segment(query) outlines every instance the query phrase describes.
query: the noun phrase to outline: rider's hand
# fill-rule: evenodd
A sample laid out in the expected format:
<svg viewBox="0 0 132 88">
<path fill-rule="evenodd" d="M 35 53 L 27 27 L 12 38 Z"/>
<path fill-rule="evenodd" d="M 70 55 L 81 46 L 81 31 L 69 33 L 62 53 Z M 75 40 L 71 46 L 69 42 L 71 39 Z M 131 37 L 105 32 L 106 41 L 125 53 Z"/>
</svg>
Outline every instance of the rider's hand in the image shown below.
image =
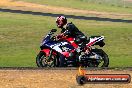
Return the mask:
<svg viewBox="0 0 132 88">
<path fill-rule="evenodd" d="M 63 32 L 62 34 L 57 35 L 56 38 L 58 40 L 64 39 L 66 36 L 65 37 Z"/>
<path fill-rule="evenodd" d="M 62 38 L 63 34 L 60 34 L 55 37 L 59 38 L 57 39 Z"/>
<path fill-rule="evenodd" d="M 62 37 L 62 35 L 57 35 L 56 38 L 58 38 L 58 39 Z"/>
</svg>

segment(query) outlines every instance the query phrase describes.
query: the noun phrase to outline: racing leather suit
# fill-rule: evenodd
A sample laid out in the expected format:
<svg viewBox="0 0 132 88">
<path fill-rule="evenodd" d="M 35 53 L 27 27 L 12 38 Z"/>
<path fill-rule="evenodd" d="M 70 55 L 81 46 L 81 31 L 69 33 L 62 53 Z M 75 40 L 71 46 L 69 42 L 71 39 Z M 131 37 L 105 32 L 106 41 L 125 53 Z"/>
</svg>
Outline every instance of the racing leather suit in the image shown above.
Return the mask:
<svg viewBox="0 0 132 88">
<path fill-rule="evenodd" d="M 63 34 L 69 36 L 67 37 L 71 37 L 75 38 L 75 43 L 80 44 L 81 42 L 81 47 L 80 45 L 81 48 L 85 47 L 85 45 L 87 41 L 87 37 L 80 31 L 79 30 L 72 22 L 70 24 L 69 22 L 66 26 L 66 28 L 60 28 L 62 29 L 61 33 L 65 33 Z M 60 67 L 65 67 L 64 62 L 65 60 L 63 59 L 65 59 L 63 55 L 60 55 Z"/>
</svg>

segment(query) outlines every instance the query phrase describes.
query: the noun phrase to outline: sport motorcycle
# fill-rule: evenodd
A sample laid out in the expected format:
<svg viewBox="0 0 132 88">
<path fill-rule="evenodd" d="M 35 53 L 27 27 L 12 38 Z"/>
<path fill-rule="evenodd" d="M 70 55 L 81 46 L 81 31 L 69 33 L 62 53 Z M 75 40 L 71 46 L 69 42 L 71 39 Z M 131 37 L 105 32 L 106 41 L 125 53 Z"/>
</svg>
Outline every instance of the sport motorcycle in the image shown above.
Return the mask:
<svg viewBox="0 0 132 88">
<path fill-rule="evenodd" d="M 40 45 L 40 49 L 41 49 L 39 53 L 36 58 L 36 63 L 38 67 L 60 67 L 60 55 L 63 55 L 65 62 L 64 60 L 65 67 L 77 67 L 81 66 L 86 67 L 108 67 L 109 63 L 109 58 L 107 54 L 101 49 L 96 48 L 95 46 L 97 45 L 101 47 L 103 47 L 105 45 L 104 40 L 104 36 L 92 36 L 88 38 L 88 43 L 86 43 L 82 50 L 81 43 L 77 44 L 75 41 L 75 38 L 69 37 L 64 38 L 59 40 L 56 39 L 56 36 L 52 35 L 57 31 L 56 29 L 52 29 L 43 39 Z"/>
</svg>

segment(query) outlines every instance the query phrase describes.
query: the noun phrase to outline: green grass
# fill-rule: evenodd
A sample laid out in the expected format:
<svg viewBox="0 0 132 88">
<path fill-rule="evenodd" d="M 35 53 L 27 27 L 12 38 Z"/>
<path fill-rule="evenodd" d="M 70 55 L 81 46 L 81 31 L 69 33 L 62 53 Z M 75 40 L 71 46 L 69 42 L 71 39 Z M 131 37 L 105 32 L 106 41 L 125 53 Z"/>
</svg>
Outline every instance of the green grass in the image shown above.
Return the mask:
<svg viewBox="0 0 132 88">
<path fill-rule="evenodd" d="M 0 13 L 0 48 L 0 66 L 35 66 L 35 57 L 38 52 L 37 50 L 39 49 L 39 44 L 42 37 L 49 29 L 53 28 L 53 26 L 51 26 L 53 22 L 49 21 L 52 19 L 49 17 L 40 17 L 42 16 L 35 17 L 31 15 L 12 14 L 8 13 Z M 52 23 L 49 23 L 50 22 Z"/>
<path fill-rule="evenodd" d="M 40 4 L 49 5 L 57 6 L 66 7 L 74 8 L 78 9 L 91 10 L 105 12 L 111 12 L 126 13 L 132 13 L 132 1 L 131 3 L 129 2 L 125 2 L 125 4 L 123 0 L 17 0 L 20 1 L 24 1 L 36 3 Z"/>
<path fill-rule="evenodd" d="M 28 15 L 11 13 L 4 12 L 0 12 L 0 67 L 34 67 L 36 66 L 35 59 L 39 51 L 39 46 L 40 42 L 43 37 L 50 29 L 55 28 L 56 28 L 55 22 L 55 18 L 51 17 L 39 16 Z M 76 25 L 77 25 L 79 29 L 85 33 L 85 34 L 90 36 L 93 35 L 104 35 L 106 38 L 105 43 L 106 41 L 106 46 L 103 48 L 109 56 L 110 60 L 110 67 L 121 67 L 132 66 L 132 46 L 131 48 L 132 42 L 132 24 L 130 23 L 120 23 L 95 21 L 81 20 L 69 19 L 69 21 L 71 21 Z"/>
</svg>

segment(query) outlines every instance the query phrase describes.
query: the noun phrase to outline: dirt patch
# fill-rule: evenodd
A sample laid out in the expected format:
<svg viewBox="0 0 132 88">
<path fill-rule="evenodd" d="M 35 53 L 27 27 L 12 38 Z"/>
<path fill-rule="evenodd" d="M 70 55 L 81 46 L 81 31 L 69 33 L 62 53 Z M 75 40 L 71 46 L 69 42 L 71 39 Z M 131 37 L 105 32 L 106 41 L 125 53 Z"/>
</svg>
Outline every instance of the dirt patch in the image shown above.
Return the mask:
<svg viewBox="0 0 132 88">
<path fill-rule="evenodd" d="M 32 3 L 30 3 L 22 1 L 6 0 L 2 0 L 0 3 L 0 7 L 3 8 L 8 8 L 17 10 L 32 11 L 40 12 L 49 13 L 54 13 L 69 14 L 76 14 L 87 15 L 91 15 L 100 17 L 104 17 L 119 18 L 131 18 L 132 16 L 132 14 L 124 14 L 116 13 L 108 12 L 110 13 L 106 12 L 100 12 L 94 11 L 84 10 L 72 9 L 74 8 L 59 7 L 55 6 L 43 5 Z"/>
<path fill-rule="evenodd" d="M 107 85 L 107 88 L 132 88 L 132 82 L 128 84 L 86 84 L 83 86 L 79 86 L 76 82 L 76 75 L 78 71 L 76 70 L 0 70 L 0 88 L 106 88 Z M 114 74 L 128 74 L 132 75 L 132 71 L 123 70 L 123 71 L 108 70 L 104 70 L 94 71 L 91 70 L 86 72 L 89 74 L 107 74 L 105 73 Z"/>
<path fill-rule="evenodd" d="M 132 2 L 132 0 L 126 0 L 124 1 Z"/>
</svg>

